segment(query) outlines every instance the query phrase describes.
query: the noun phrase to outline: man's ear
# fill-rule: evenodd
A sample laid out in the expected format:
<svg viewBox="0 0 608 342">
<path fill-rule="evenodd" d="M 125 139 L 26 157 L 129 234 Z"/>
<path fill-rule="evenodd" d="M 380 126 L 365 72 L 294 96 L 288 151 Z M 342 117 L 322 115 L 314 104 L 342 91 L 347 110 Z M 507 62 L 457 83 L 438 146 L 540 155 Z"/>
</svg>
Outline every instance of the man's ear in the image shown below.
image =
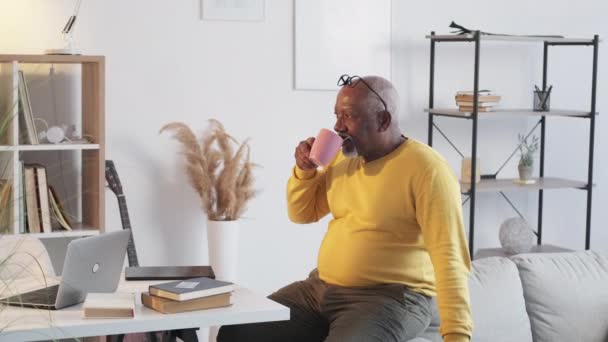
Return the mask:
<svg viewBox="0 0 608 342">
<path fill-rule="evenodd" d="M 383 132 L 387 130 L 390 126 L 392 118 L 392 115 L 387 111 L 382 111 L 377 114 L 378 130 L 379 132 Z"/>
</svg>

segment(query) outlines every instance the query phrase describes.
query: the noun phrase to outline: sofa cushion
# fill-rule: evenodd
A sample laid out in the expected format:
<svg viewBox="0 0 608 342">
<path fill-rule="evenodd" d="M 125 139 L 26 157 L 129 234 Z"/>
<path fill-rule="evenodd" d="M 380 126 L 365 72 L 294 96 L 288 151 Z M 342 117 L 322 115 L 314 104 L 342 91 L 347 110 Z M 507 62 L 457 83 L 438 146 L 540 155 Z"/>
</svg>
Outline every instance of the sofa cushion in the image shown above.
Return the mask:
<svg viewBox="0 0 608 342">
<path fill-rule="evenodd" d="M 490 257 L 473 261 L 471 273 L 469 279 L 469 287 L 474 326 L 472 341 L 477 342 L 491 341 L 495 342 L 508 341 L 519 342 L 532 341 L 532 337 L 529 318 L 526 311 L 522 286 L 516 265 L 509 258 L 495 257 Z"/>
<path fill-rule="evenodd" d="M 591 251 L 550 254 L 523 254 L 511 258 L 517 265 L 522 281 L 528 314 L 531 320 L 532 332 L 535 341 L 570 341 L 603 342 L 608 341 L 608 256 Z"/>
</svg>

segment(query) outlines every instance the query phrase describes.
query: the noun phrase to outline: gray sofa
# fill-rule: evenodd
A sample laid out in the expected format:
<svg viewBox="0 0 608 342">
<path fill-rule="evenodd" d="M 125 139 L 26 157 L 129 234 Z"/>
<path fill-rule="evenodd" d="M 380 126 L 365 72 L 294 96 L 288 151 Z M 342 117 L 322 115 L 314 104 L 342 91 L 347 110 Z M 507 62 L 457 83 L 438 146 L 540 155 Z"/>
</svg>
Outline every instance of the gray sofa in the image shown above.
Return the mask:
<svg viewBox="0 0 608 342">
<path fill-rule="evenodd" d="M 536 254 L 522 254 L 511 257 L 493 257 L 474 260 L 469 280 L 471 303 L 474 323 L 473 342 L 524 342 L 528 341 L 543 342 L 608 342 L 608 255 L 591 251 L 583 252 Z M 423 335 L 410 342 L 442 341 L 438 331 L 439 321 L 436 317 Z"/>
</svg>

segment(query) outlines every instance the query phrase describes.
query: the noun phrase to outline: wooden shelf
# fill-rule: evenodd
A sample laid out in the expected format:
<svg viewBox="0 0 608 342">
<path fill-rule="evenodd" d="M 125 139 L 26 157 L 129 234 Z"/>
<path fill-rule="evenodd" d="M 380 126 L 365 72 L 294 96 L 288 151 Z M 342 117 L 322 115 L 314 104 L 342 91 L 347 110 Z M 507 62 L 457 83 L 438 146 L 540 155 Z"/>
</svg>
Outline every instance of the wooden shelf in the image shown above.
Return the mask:
<svg viewBox="0 0 608 342">
<path fill-rule="evenodd" d="M 495 41 L 518 42 L 538 42 L 561 43 L 582 43 L 593 44 L 593 39 L 573 38 L 567 38 L 531 36 L 490 35 L 485 35 L 481 34 L 480 40 L 485 41 Z M 426 35 L 426 39 L 431 39 L 439 41 L 474 41 L 474 34 L 463 34 L 461 35 L 451 34 L 449 35 Z"/>
<path fill-rule="evenodd" d="M 539 116 L 551 116 L 574 117 L 589 117 L 591 113 L 587 111 L 576 110 L 558 109 L 545 112 L 534 111 L 529 109 L 509 109 L 497 108 L 490 112 L 478 112 L 478 118 L 503 117 L 508 117 L 512 118 L 516 117 Z M 472 118 L 472 112 L 462 112 L 455 108 L 435 108 L 431 109 L 425 109 L 425 111 L 435 115 L 447 116 L 461 118 Z"/>
<path fill-rule="evenodd" d="M 0 239 L 8 238 L 11 239 L 16 239 L 21 238 L 27 236 L 31 236 L 39 238 L 48 238 L 71 237 L 79 237 L 90 236 L 99 234 L 99 229 L 91 227 L 79 227 L 75 223 L 73 230 L 69 231 L 54 231 L 50 233 L 31 233 L 9 234 L 4 234 L 0 235 Z"/>
<path fill-rule="evenodd" d="M 4 145 L 0 146 L 0 151 L 42 151 L 65 150 L 96 150 L 100 148 L 99 144 L 77 144 L 64 143 L 60 144 L 50 144 L 28 145 L 22 145 L 12 146 Z"/>
<path fill-rule="evenodd" d="M 13 55 L 5 54 L 0 56 L 0 63 L 6 63 L 16 61 L 20 63 L 51 63 L 58 64 L 56 63 L 69 64 L 92 63 L 99 63 L 104 61 L 104 56 L 94 56 L 72 55 L 19 55 L 17 54 Z"/>
<path fill-rule="evenodd" d="M 12 185 L 10 203 L 15 204 L 8 208 L 12 226 L 4 236 L 22 236 L 19 232 L 23 226 L 24 214 L 26 205 L 23 200 L 24 188 L 22 164 L 39 164 L 47 167 L 47 179 L 49 185 L 54 185 L 60 201 L 68 202 L 69 214 L 73 217 L 72 221 L 83 221 L 88 227 L 73 227 L 75 231 L 62 231 L 47 233 L 32 233 L 31 235 L 42 237 L 69 236 L 85 236 L 105 232 L 105 56 L 64 55 L 42 55 L 0 54 L 0 120 L 7 117 L 11 118 L 3 135 L 0 150 L 0 178 L 9 180 Z M 75 143 L 20 145 L 19 134 L 28 128 L 23 125 L 17 105 L 19 97 L 20 70 L 26 77 L 35 70 L 41 71 L 36 64 L 46 64 L 49 69 L 54 64 L 74 64 L 70 71 L 75 77 L 67 84 L 60 84 L 71 98 L 80 100 L 80 105 L 66 114 L 71 116 L 70 120 L 76 125 L 76 129 L 82 136 L 94 137 L 94 143 Z M 52 167 L 56 161 L 55 151 L 75 151 L 65 158 L 70 165 L 69 171 Z M 49 104 L 42 96 L 49 88 L 29 93 L 31 102 L 37 103 L 34 98 L 39 100 L 40 117 L 48 121 L 50 117 L 45 117 L 42 108 Z M 62 186 L 57 188 L 56 182 L 61 182 Z M 49 83 L 42 82 L 46 88 Z"/>
<path fill-rule="evenodd" d="M 516 183 L 516 178 L 508 179 L 483 179 L 476 183 L 476 192 L 490 192 L 510 190 L 528 190 L 526 191 L 545 189 L 579 188 L 585 188 L 588 184 L 585 182 L 559 178 L 545 177 L 543 178 L 535 178 L 536 182 L 533 184 L 524 184 Z M 461 192 L 464 194 L 470 193 L 471 185 L 468 183 L 460 182 L 461 186 Z"/>
</svg>

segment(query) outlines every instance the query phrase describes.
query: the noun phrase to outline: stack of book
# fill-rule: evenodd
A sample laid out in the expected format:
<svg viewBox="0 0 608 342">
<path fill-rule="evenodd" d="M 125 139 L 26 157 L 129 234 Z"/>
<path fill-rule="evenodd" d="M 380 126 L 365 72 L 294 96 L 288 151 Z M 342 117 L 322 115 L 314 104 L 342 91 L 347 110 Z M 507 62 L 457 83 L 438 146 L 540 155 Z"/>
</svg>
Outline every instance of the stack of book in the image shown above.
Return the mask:
<svg viewBox="0 0 608 342">
<path fill-rule="evenodd" d="M 489 90 L 479 90 L 478 93 L 478 112 L 487 112 L 492 111 L 493 107 L 497 105 L 501 99 L 501 96 L 495 94 Z M 464 112 L 473 112 L 474 108 L 474 91 L 458 91 L 455 97 L 456 103 L 459 108 L 459 111 Z"/>
<path fill-rule="evenodd" d="M 25 220 L 21 220 L 24 224 L 21 232 L 38 233 L 43 232 L 47 233 L 56 230 L 72 230 L 72 226 L 69 217 L 53 187 L 48 184 L 47 178 L 46 167 L 39 164 L 23 164 L 23 175 L 22 198 L 24 199 L 23 208 L 23 213 Z"/>
<path fill-rule="evenodd" d="M 228 306 L 232 304 L 230 303 L 231 293 L 234 289 L 234 284 L 230 282 L 221 281 L 204 277 L 176 281 L 149 286 L 149 293 L 141 293 L 141 300 L 143 305 L 147 307 L 166 314 L 200 310 Z"/>
</svg>

